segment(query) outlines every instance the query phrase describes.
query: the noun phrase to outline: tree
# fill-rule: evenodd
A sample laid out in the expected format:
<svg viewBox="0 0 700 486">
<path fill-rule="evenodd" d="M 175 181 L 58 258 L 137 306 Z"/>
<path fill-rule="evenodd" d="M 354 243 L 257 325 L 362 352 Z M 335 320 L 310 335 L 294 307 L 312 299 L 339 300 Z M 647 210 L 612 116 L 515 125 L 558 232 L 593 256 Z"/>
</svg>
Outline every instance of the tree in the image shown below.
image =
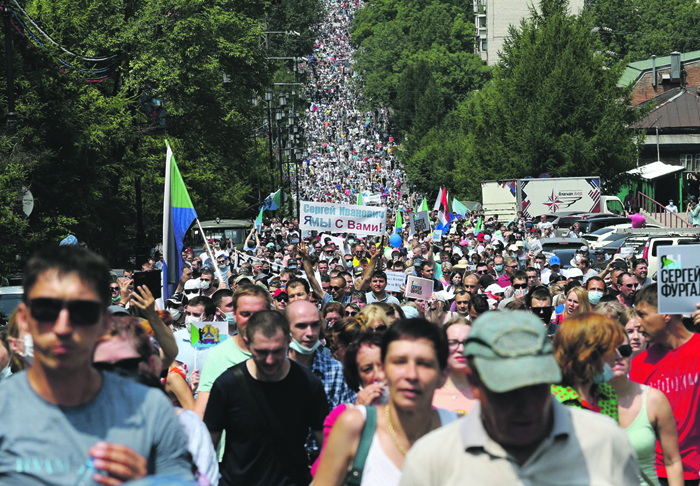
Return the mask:
<svg viewBox="0 0 700 486">
<path fill-rule="evenodd" d="M 467 156 L 457 161 L 457 170 L 477 171 L 482 180 L 527 177 L 537 177 L 545 172 L 553 177 L 600 175 L 607 186 L 605 190 L 615 191 L 623 181 L 619 175 L 634 167 L 641 141 L 632 139 L 628 127 L 642 117 L 641 111 L 629 109 L 629 89 L 617 87 L 623 64 L 608 66 L 604 57 L 596 53 L 589 23 L 586 18 L 569 16 L 565 3 L 560 0 L 541 0 L 539 13 L 533 10 L 530 18 L 522 21 L 519 28 L 512 28 L 505 43 L 501 60 L 495 70 L 492 82 L 461 106 L 462 125 L 468 136 Z M 478 197 L 472 191 L 467 196 Z"/>
<path fill-rule="evenodd" d="M 30 166 L 23 159 L 11 166 L 13 182 L 18 176 L 34 193 L 37 206 L 25 225 L 5 225 L 6 218 L 0 220 L 0 231 L 24 231 L 25 250 L 57 240 L 71 233 L 111 258 L 116 266 L 132 248 L 136 234 L 136 185 L 142 189 L 144 220 L 150 244 L 160 240 L 165 149 L 163 139 L 166 135 L 177 155 L 177 161 L 201 219 L 253 216 L 260 196 L 276 190 L 268 173 L 268 154 L 255 136 L 262 122 L 261 111 L 249 102 L 253 92 L 262 93 L 272 80 L 272 72 L 259 43 L 266 15 L 289 19 L 293 28 L 308 37 L 308 23 L 315 18 L 314 1 L 303 2 L 306 10 L 286 7 L 284 16 L 264 1 L 206 0 L 195 2 L 187 0 L 91 0 L 77 4 L 67 0 L 35 0 L 26 3 L 26 10 L 57 43 L 86 58 L 109 58 L 105 61 L 85 61 L 56 48 L 20 13 L 26 27 L 16 22 L 24 37 L 14 32 L 17 104 L 20 120 L 18 134 L 0 145 L 0 160 L 14 160 L 12 154 L 26 152 L 26 146 L 41 154 Z M 165 126 L 149 124 L 142 106 L 155 100 L 165 108 Z M 0 89 L 6 85 L 3 71 L 0 75 Z"/>
<path fill-rule="evenodd" d="M 591 5 L 590 12 L 591 24 L 596 32 L 598 48 L 615 60 L 637 61 L 647 59 L 653 55 L 664 56 L 669 55 L 672 51 L 687 52 L 700 49 L 700 5 L 694 0 L 595 0 Z"/>
</svg>

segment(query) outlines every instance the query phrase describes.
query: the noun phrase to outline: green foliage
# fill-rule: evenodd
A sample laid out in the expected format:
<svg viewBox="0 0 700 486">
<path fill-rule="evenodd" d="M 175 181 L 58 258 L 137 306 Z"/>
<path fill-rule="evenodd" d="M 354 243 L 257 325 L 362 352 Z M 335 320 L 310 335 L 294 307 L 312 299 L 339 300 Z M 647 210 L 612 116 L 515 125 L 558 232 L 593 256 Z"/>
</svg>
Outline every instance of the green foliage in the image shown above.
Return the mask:
<svg viewBox="0 0 700 486">
<path fill-rule="evenodd" d="M 700 49 L 700 5 L 694 0 L 596 0 L 591 3 L 590 13 L 592 26 L 596 27 L 599 48 L 616 60 L 625 59 L 632 61 L 648 59 L 651 55 L 666 56 L 673 51 L 688 52 Z"/>
<path fill-rule="evenodd" d="M 618 87 L 617 82 L 624 67 L 621 63 L 609 69 L 603 57 L 595 53 L 589 25 L 584 18 L 569 16 L 561 0 L 543 0 L 540 4 L 541 15 L 536 14 L 521 23 L 520 28 L 511 30 L 492 81 L 484 90 L 471 98 L 462 109 L 463 125 L 471 136 L 469 155 L 457 163 L 458 168 L 476 168 L 482 179 L 499 179 L 517 177 L 537 177 L 544 172 L 554 177 L 598 175 L 609 185 L 605 189 L 614 191 L 621 181 L 618 175 L 634 167 L 639 147 L 631 137 L 627 127 L 641 118 L 641 112 L 629 109 L 629 91 Z"/>
<path fill-rule="evenodd" d="M 159 97 L 165 106 L 167 135 L 200 219 L 254 217 L 260 198 L 277 189 L 269 172 L 267 147 L 251 134 L 258 132 L 263 114 L 249 102 L 254 91 L 261 94 L 272 81 L 272 72 L 259 43 L 267 15 L 274 22 L 290 22 L 290 27 L 275 30 L 296 30 L 303 34 L 297 54 L 308 48 L 310 24 L 319 19 L 318 0 L 306 0 L 295 7 L 261 0 L 79 0 L 35 0 L 22 3 L 30 15 L 60 44 L 85 57 L 117 56 L 108 63 L 83 63 L 44 42 L 48 49 L 32 46 L 13 30 L 15 80 L 19 123 L 17 135 L 0 143 L 1 179 L 0 233 L 24 240 L 23 251 L 58 240 L 72 233 L 118 265 L 131 253 L 136 236 L 136 186 L 141 187 L 144 222 L 149 244 L 160 242 L 165 159 L 164 135 L 144 136 L 140 98 Z M 27 221 L 13 222 L 6 199 L 15 197 L 10 188 L 19 184 L 29 186 L 36 198 L 35 210 Z M 85 83 L 86 75 L 78 71 L 110 66 L 111 79 L 98 83 Z M 63 73 L 56 68 L 59 59 L 74 66 Z M 29 147 L 39 156 L 16 158 Z M 0 89 L 5 89 L 8 80 L 0 72 Z M 13 252 L 13 245 L 5 245 L 2 251 Z M 0 253 L 0 262 L 7 262 L 6 253 Z M 0 104 L 7 111 L 5 98 Z"/>
</svg>

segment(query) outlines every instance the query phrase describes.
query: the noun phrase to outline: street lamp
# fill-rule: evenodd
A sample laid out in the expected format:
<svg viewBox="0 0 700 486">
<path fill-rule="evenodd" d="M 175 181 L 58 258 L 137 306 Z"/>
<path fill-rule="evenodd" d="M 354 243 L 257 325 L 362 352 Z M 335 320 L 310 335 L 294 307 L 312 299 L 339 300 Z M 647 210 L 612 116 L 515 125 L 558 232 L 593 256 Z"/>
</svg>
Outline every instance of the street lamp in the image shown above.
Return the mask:
<svg viewBox="0 0 700 486">
<path fill-rule="evenodd" d="M 283 107 L 286 106 L 286 101 L 285 94 L 280 92 L 278 102 L 279 106 Z"/>
</svg>

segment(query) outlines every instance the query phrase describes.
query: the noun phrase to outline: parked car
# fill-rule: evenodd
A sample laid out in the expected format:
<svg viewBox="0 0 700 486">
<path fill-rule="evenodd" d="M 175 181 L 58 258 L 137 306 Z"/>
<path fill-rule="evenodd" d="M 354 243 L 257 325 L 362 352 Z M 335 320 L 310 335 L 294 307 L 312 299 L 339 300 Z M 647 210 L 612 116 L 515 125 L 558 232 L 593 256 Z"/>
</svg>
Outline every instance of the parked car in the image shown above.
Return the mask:
<svg viewBox="0 0 700 486">
<path fill-rule="evenodd" d="M 7 325 L 10 317 L 19 304 L 22 300 L 23 292 L 23 286 L 7 286 L 5 287 L 0 287 L 0 326 Z"/>
<path fill-rule="evenodd" d="M 577 250 L 584 246 L 588 246 L 588 242 L 584 239 L 580 238 L 544 238 L 540 240 L 543 248 L 543 252 L 554 252 L 558 250 L 570 249 Z"/>
<path fill-rule="evenodd" d="M 625 217 L 613 216 L 615 217 L 605 217 L 589 219 L 585 219 L 577 221 L 581 229 L 585 233 L 591 233 L 601 228 L 606 227 L 630 223 L 629 219 Z"/>
<path fill-rule="evenodd" d="M 625 223 L 601 228 L 590 233 L 584 234 L 582 237 L 590 242 L 590 247 L 595 249 L 603 246 L 610 242 L 624 238 L 630 235 L 616 232 L 617 229 L 624 229 L 631 228 L 631 223 Z M 661 228 L 663 227 L 655 224 L 647 224 L 646 228 Z"/>
</svg>

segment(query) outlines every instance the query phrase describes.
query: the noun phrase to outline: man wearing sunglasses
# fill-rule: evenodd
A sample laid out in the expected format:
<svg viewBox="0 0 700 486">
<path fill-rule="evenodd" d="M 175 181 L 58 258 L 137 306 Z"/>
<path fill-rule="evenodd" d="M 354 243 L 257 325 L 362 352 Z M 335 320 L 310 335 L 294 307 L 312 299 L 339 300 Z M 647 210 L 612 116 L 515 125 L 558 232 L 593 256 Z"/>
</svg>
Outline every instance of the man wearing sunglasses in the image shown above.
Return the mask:
<svg viewBox="0 0 700 486">
<path fill-rule="evenodd" d="M 507 304 L 516 300 L 522 300 L 524 299 L 528 289 L 528 281 L 527 274 L 522 271 L 518 271 L 513 274 L 511 287 L 505 289 L 505 294 L 510 296 L 501 301 L 498 306 L 498 310 L 504 310 Z"/>
<path fill-rule="evenodd" d="M 39 483 L 51 485 L 77 484 L 89 459 L 106 484 L 116 484 L 152 474 L 172 475 L 192 480 L 185 438 L 170 403 L 161 391 L 147 388 L 131 380 L 109 372 L 100 372 L 93 365 L 92 360 L 97 341 L 110 328 L 107 308 L 111 300 L 109 267 L 102 258 L 87 250 L 72 245 L 42 249 L 31 258 L 24 273 L 24 297 L 17 309 L 19 325 L 28 329 L 34 341 L 34 360 L 27 372 L 18 373 L 0 384 L 0 407 L 9 418 L 0 429 L 0 458 L 0 484 L 22 484 Z"/>
<path fill-rule="evenodd" d="M 637 278 L 632 274 L 625 272 L 620 274 L 617 281 L 620 294 L 616 297 L 620 303 L 626 307 L 632 307 L 639 285 Z"/>
</svg>

